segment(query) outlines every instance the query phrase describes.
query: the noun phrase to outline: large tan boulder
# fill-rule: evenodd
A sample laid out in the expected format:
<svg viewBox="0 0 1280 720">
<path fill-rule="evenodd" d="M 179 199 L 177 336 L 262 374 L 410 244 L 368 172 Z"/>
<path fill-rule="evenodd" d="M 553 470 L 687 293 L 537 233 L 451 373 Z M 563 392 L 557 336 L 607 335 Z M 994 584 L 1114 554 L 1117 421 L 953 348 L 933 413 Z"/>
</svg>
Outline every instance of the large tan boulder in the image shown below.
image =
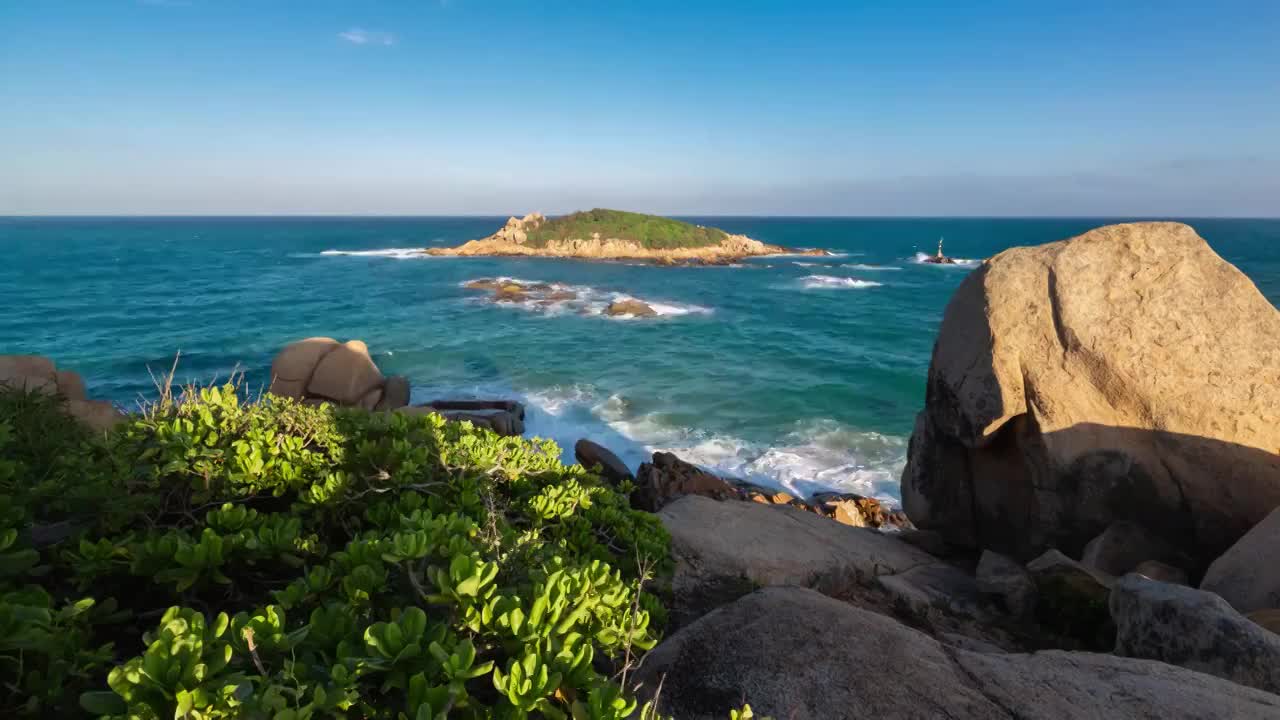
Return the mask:
<svg viewBox="0 0 1280 720">
<path fill-rule="evenodd" d="M 307 385 L 307 395 L 327 398 L 344 405 L 359 405 L 372 391 L 381 387 L 384 378 L 369 354 L 367 346 L 360 340 L 351 340 L 331 350 L 320 359 Z M 365 403 L 370 410 L 376 402 L 377 398 L 371 403 Z"/>
<path fill-rule="evenodd" d="M 271 371 L 272 377 L 269 392 L 277 395 L 299 399 L 305 398 L 307 385 L 311 379 L 321 359 L 340 345 L 336 340 L 326 337 L 312 337 L 289 344 L 280 351 L 273 360 Z"/>
<path fill-rule="evenodd" d="M 1201 589 L 1218 594 L 1240 612 L 1245 613 L 1268 608 L 1280 607 L 1280 508 L 1277 508 L 1211 564 L 1201 583 Z"/>
<path fill-rule="evenodd" d="M 53 361 L 43 356 L 25 355 L 0 355 L 0 386 L 57 395 L 64 402 L 67 413 L 94 431 L 108 431 L 128 417 L 109 401 L 88 399 L 83 378 L 74 371 L 58 369 Z"/>
<path fill-rule="evenodd" d="M 0 386 L 52 394 L 57 393 L 57 373 L 54 363 L 46 357 L 31 355 L 0 355 Z"/>
<path fill-rule="evenodd" d="M 722 719 L 729 708 L 749 703 L 758 715 L 793 720 L 914 719 L 935 718 L 1053 720 L 1095 720 L 1099 718 L 1145 718 L 1171 720 L 1222 718 L 1257 720 L 1280 717 L 1280 697 L 1197 672 L 1156 662 L 1089 653 L 1053 651 L 1030 654 L 971 651 L 948 646 L 894 620 L 803 588 L 783 587 L 761 589 L 694 622 L 666 639 L 646 656 L 635 677 L 645 698 L 659 695 L 660 711 L 685 720 Z"/>
<path fill-rule="evenodd" d="M 1219 257 L 1188 225 L 1156 222 L 1107 226 L 1066 241 L 1002 252 L 967 276 L 949 303 L 936 343 L 928 378 L 926 407 L 917 419 L 902 487 L 905 510 L 918 527 L 938 530 L 953 544 L 995 549 L 1025 560 L 1052 546 L 1078 557 L 1086 543 L 1117 520 L 1128 520 L 1190 555 L 1195 574 L 1280 503 L 1280 316 L 1246 276 Z"/>
</svg>

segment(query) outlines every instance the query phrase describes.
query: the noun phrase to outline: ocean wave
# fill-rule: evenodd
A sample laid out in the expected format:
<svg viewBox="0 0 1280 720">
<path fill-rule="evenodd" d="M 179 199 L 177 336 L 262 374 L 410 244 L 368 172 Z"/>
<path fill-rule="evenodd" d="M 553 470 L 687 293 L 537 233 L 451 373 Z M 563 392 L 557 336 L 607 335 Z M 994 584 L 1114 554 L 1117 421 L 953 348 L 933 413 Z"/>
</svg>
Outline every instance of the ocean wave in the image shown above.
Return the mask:
<svg viewBox="0 0 1280 720">
<path fill-rule="evenodd" d="M 386 248 L 384 249 L 360 250 L 343 250 L 331 249 L 322 251 L 318 254 L 324 256 L 384 257 L 399 259 L 417 259 L 434 257 L 423 252 L 422 248 Z"/>
<path fill-rule="evenodd" d="M 809 275 L 800 279 L 806 289 L 857 289 L 879 287 L 882 283 L 854 278 L 823 275 Z"/>
<path fill-rule="evenodd" d="M 942 264 L 929 262 L 934 256 L 921 252 L 917 252 L 911 260 L 913 263 L 945 268 L 951 267 L 974 268 L 981 264 L 982 259 L 951 258 L 955 261 L 953 264 Z"/>
<path fill-rule="evenodd" d="M 896 266 L 888 266 L 869 264 L 854 263 L 852 264 L 842 264 L 840 267 L 866 271 L 898 271 L 903 268 Z"/>
<path fill-rule="evenodd" d="M 663 412 L 636 412 L 627 397 L 617 393 L 607 394 L 590 383 L 520 392 L 497 388 L 473 389 L 477 397 L 515 397 L 526 404 L 526 436 L 553 439 L 561 449 L 563 462 L 574 463 L 572 447 L 582 437 L 597 442 L 615 452 L 633 471 L 656 451 L 672 452 L 683 459 L 715 473 L 804 496 L 823 491 L 851 492 L 876 498 L 895 506 L 899 505 L 899 482 L 906 458 L 906 438 L 855 429 L 831 419 L 816 418 L 796 423 L 771 443 L 747 441 L 739 437 L 671 424 Z M 415 389 L 415 402 L 442 396 L 438 392 L 418 399 L 419 390 Z"/>
</svg>

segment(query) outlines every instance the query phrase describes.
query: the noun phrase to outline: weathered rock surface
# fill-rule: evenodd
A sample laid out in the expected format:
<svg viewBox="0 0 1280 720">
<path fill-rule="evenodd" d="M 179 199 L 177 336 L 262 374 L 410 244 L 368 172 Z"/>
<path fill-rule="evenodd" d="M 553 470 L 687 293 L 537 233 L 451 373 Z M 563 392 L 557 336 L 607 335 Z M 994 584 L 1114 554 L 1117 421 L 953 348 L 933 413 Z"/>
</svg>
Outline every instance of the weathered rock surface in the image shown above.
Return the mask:
<svg viewBox="0 0 1280 720">
<path fill-rule="evenodd" d="M 1110 646 L 1114 633 L 1108 608 L 1110 589 L 1114 582 L 1113 577 L 1075 561 L 1056 550 L 1049 550 L 1027 565 L 1027 570 L 1036 586 L 1036 617 L 1046 629 L 1063 636 L 1072 638 L 1092 650 Z"/>
<path fill-rule="evenodd" d="M 1049 720 L 1113 718 L 1189 719 L 1230 718 L 1276 718 L 1280 712 L 1280 698 L 1203 674 L 1155 662 L 1084 653 L 1052 651 L 1028 655 L 969 651 L 944 645 L 889 618 L 801 588 L 764 588 L 712 613 L 670 636 L 647 655 L 635 679 L 650 698 L 661 682 L 661 711 L 685 720 L 722 719 L 726 708 L 749 703 L 758 715 L 797 720 L 937 718 Z"/>
<path fill-rule="evenodd" d="M 916 423 L 903 480 L 903 505 L 918 527 L 942 531 L 950 543 L 999 550 L 1024 560 L 1052 546 L 1077 556 L 1085 544 L 1115 520 L 1130 520 L 1192 555 L 1198 573 L 1280 502 L 1280 314 L 1245 275 L 1216 255 L 1191 227 L 1175 223 L 1139 223 L 1102 227 L 1070 240 L 1000 253 L 966 278 L 948 305 L 930 365 L 925 408 Z"/>
<path fill-rule="evenodd" d="M 727 708 L 749 703 L 758 715 L 797 720 L 825 720 L 920 717 L 1005 718 L 1009 717 L 972 687 L 941 646 L 926 635 L 910 630 L 893 620 L 801 588 L 767 588 L 751 594 L 704 617 L 668 638 L 646 656 L 637 678 L 650 696 L 662 680 L 660 711 L 685 720 L 723 719 Z"/>
<path fill-rule="evenodd" d="M 1221 556 L 1211 564 L 1201 584 L 1201 588 L 1219 595 L 1241 612 L 1249 612 L 1260 609 L 1280 607 L 1280 507 L 1277 507 Z"/>
<path fill-rule="evenodd" d="M 1186 572 L 1181 569 L 1156 560 L 1147 560 L 1135 566 L 1131 572 L 1162 582 L 1188 585 L 1188 578 Z"/>
<path fill-rule="evenodd" d="M 333 348 L 321 357 L 307 384 L 307 392 L 309 396 L 326 398 L 343 405 L 358 405 L 366 395 L 383 384 L 384 378 L 369 354 L 367 346 L 360 340 L 351 340 Z"/>
<path fill-rule="evenodd" d="M 126 419 L 125 415 L 109 401 L 87 399 L 84 381 L 78 373 L 68 370 L 59 370 L 53 361 L 42 356 L 24 355 L 0 355 L 0 386 L 59 396 L 65 404 L 67 412 L 94 431 L 108 431 Z"/>
<path fill-rule="evenodd" d="M 934 562 L 913 567 L 892 575 L 879 575 L 877 583 L 899 606 L 908 610 L 916 617 L 927 617 L 935 610 L 941 610 L 952 614 L 981 619 L 987 615 L 974 576 L 946 563 Z"/>
<path fill-rule="evenodd" d="M 1251 621 L 1275 634 L 1280 635 L 1280 608 L 1270 608 L 1268 609 L 1258 610 L 1248 613 L 1246 617 Z"/>
<path fill-rule="evenodd" d="M 1127 521 L 1118 521 L 1110 524 L 1105 530 L 1086 545 L 1081 558 L 1083 564 L 1114 576 L 1122 575 L 1131 571 L 1139 564 L 1148 560 L 1166 560 L 1174 555 L 1168 544 L 1154 537 L 1138 524 Z"/>
<path fill-rule="evenodd" d="M 631 496 L 631 503 L 634 508 L 651 512 L 656 512 L 673 499 L 686 495 L 697 495 L 720 499 L 739 498 L 739 492 L 737 488 L 725 480 L 680 459 L 672 453 L 654 452 L 651 462 L 642 463 L 636 473 L 636 487 Z"/>
<path fill-rule="evenodd" d="M 975 579 L 977 590 L 981 593 L 997 597 L 1008 612 L 1017 617 L 1028 617 L 1034 612 L 1036 592 L 1036 585 L 1027 569 L 1009 557 L 990 551 L 984 551 L 977 566 Z"/>
<path fill-rule="evenodd" d="M 326 402 L 369 410 L 391 410 L 407 405 L 409 397 L 408 380 L 402 377 L 384 378 L 362 341 L 352 340 L 342 343 L 328 337 L 313 337 L 291 343 L 283 348 L 273 360 L 269 390 L 272 394 L 314 404 Z"/>
<path fill-rule="evenodd" d="M 651 306 L 642 301 L 631 299 L 614 301 L 606 307 L 605 313 L 610 316 L 654 317 L 658 314 Z"/>
<path fill-rule="evenodd" d="M 383 388 L 383 396 L 375 409 L 380 411 L 397 409 L 408 405 L 410 401 L 411 390 L 409 380 L 403 376 L 387 376 Z"/>
<path fill-rule="evenodd" d="M 1152 659 L 1210 674 L 1273 693 L 1280 692 L 1280 637 L 1242 616 L 1217 595 L 1179 585 L 1159 582 L 1131 573 L 1117 581 L 1110 598 L 1111 611 L 1117 630 L 1115 653 L 1122 656 Z"/>
<path fill-rule="evenodd" d="M 934 557 L 888 534 L 869 529 L 850 527 L 788 505 L 773 506 L 741 501 L 719 501 L 699 496 L 686 496 L 670 503 L 657 514 L 671 536 L 676 569 L 672 582 L 674 597 L 673 616 L 685 621 L 759 586 L 796 585 L 832 590 L 857 582 L 871 583 L 876 576 L 903 572 L 914 567 L 937 563 Z"/>
<path fill-rule="evenodd" d="M 503 436 L 518 436 L 524 433 L 524 409 L 520 404 L 509 401 L 451 401 L 437 400 L 427 405 L 409 406 L 395 410 L 408 415 L 438 414 L 449 420 L 458 422 L 467 421 L 478 427 L 485 427 Z"/>
<path fill-rule="evenodd" d="M 589 468 L 600 467 L 601 476 L 615 484 L 628 480 L 633 480 L 634 476 L 626 464 L 611 451 L 600 445 L 584 438 L 577 441 L 574 447 L 575 458 L 582 466 Z"/>
<path fill-rule="evenodd" d="M 29 355 L 0 355 L 0 384 L 8 387 L 52 394 L 57 392 L 57 371 L 53 362 L 46 357 Z"/>
</svg>

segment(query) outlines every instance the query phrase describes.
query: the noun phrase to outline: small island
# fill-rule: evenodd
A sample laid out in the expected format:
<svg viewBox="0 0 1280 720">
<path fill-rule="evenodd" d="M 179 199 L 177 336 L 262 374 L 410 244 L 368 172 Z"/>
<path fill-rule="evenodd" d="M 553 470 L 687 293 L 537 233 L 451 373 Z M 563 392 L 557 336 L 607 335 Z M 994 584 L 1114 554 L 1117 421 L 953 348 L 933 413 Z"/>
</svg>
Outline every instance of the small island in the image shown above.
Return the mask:
<svg viewBox="0 0 1280 720">
<path fill-rule="evenodd" d="M 553 218 L 534 212 L 522 218 L 511 217 L 503 228 L 489 237 L 471 241 L 454 248 L 435 248 L 424 251 L 432 255 L 461 256 L 538 256 L 606 260 L 636 260 L 668 265 L 693 264 L 728 264 L 746 257 L 786 254 L 827 255 L 825 250 L 799 251 L 758 241 L 743 235 L 730 234 L 722 230 L 653 215 L 606 209 L 594 209 Z"/>
</svg>

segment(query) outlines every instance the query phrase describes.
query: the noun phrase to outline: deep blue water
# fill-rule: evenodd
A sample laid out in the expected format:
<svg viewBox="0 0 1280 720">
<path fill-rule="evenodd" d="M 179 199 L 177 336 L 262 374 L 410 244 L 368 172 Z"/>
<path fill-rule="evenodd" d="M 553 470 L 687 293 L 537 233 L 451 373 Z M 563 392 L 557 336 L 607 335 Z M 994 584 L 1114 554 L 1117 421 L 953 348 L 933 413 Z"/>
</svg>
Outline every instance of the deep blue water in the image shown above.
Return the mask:
<svg viewBox="0 0 1280 720">
<path fill-rule="evenodd" d="M 364 339 L 384 372 L 409 375 L 417 402 L 445 395 L 521 396 L 531 404 L 531 432 L 553 437 L 565 448 L 584 435 L 612 447 L 634 466 L 651 449 L 670 449 L 695 462 L 803 491 L 826 485 L 894 498 L 914 414 L 920 409 L 933 338 L 947 300 L 969 268 L 919 265 L 914 254 L 932 251 L 943 235 L 949 255 L 983 259 L 1005 248 L 1063 239 L 1109 221 L 1082 219 L 876 219 L 704 218 L 700 221 L 776 244 L 835 249 L 840 258 L 758 258 L 739 267 L 673 268 L 551 260 L 410 257 L 393 249 L 454 244 L 493 232 L 505 218 L 301 218 L 63 219 L 0 219 L 0 353 L 40 353 L 84 374 L 91 394 L 129 406 L 153 390 L 147 367 L 160 373 L 181 350 L 178 379 L 226 378 L 238 365 L 259 388 L 276 350 L 291 340 L 314 335 Z M 1249 275 L 1273 303 L 1280 302 L 1280 220 L 1189 220 L 1220 254 Z M 495 306 L 461 284 L 470 279 L 494 276 L 563 283 L 580 289 L 583 304 L 540 309 Z M 650 320 L 616 320 L 593 313 L 619 292 L 650 301 L 666 315 Z M 328 250 L 374 252 L 362 255 L 323 253 Z"/>
</svg>

